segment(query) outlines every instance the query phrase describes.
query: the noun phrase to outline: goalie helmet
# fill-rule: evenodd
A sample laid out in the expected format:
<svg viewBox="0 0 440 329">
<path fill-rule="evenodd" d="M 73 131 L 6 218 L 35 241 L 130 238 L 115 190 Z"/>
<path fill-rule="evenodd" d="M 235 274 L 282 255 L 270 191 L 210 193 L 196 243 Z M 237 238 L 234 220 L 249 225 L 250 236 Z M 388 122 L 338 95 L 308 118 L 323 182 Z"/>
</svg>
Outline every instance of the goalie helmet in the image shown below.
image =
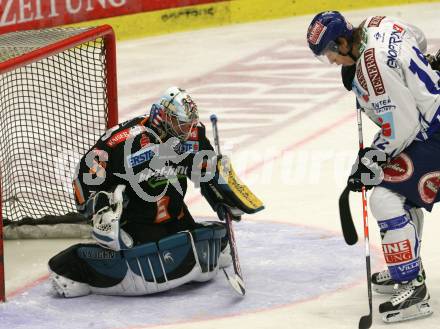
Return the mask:
<svg viewBox="0 0 440 329">
<path fill-rule="evenodd" d="M 345 19 L 338 11 L 326 11 L 320 13 L 315 16 L 309 26 L 307 33 L 307 39 L 309 47 L 315 55 L 319 58 L 319 56 L 324 55 L 328 51 L 339 53 L 338 45 L 336 41 L 338 37 L 344 37 L 351 40 L 353 33 L 353 26 L 348 22 Z"/>
<path fill-rule="evenodd" d="M 159 102 L 160 106 L 163 110 L 162 119 L 164 128 L 167 133 L 184 141 L 188 139 L 192 131 L 197 125 L 199 121 L 197 106 L 188 93 L 184 90 L 177 87 L 171 87 L 165 91 Z"/>
</svg>

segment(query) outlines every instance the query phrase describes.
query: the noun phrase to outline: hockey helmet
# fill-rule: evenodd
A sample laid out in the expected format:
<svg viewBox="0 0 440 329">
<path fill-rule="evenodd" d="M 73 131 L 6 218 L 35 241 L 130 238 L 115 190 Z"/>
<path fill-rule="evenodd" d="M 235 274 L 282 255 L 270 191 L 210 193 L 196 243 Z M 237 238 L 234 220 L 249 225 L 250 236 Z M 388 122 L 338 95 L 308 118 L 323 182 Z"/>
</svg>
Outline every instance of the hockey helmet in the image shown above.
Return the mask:
<svg viewBox="0 0 440 329">
<path fill-rule="evenodd" d="M 176 87 L 169 87 L 164 93 L 159 102 L 159 103 L 163 109 L 163 124 L 167 133 L 184 141 L 188 139 L 191 133 L 198 123 L 199 119 L 197 106 L 188 93 L 183 89 Z"/>
<path fill-rule="evenodd" d="M 345 19 L 338 11 L 327 11 L 319 13 L 315 16 L 309 26 L 307 33 L 307 38 L 308 44 L 313 53 L 321 60 L 321 56 L 325 55 L 329 51 L 339 53 L 339 47 L 336 41 L 338 37 L 345 37 L 351 40 L 353 33 L 353 26 L 348 22 Z"/>
</svg>

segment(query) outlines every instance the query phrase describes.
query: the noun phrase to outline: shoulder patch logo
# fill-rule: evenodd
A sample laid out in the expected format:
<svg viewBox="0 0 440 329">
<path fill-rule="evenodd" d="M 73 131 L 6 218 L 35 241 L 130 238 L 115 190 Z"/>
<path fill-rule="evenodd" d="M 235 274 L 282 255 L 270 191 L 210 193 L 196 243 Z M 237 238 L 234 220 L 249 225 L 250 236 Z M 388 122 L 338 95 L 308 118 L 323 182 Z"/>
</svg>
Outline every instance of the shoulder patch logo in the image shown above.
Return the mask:
<svg viewBox="0 0 440 329">
<path fill-rule="evenodd" d="M 381 22 L 386 16 L 375 16 L 369 21 L 371 22 L 369 22 L 367 27 L 377 27 L 379 26 Z"/>
<path fill-rule="evenodd" d="M 377 63 L 375 57 L 375 52 L 374 48 L 368 48 L 364 53 L 365 66 L 366 66 L 368 76 L 372 85 L 375 95 L 378 96 L 385 94 L 385 90 L 382 78 L 379 71 Z"/>
</svg>

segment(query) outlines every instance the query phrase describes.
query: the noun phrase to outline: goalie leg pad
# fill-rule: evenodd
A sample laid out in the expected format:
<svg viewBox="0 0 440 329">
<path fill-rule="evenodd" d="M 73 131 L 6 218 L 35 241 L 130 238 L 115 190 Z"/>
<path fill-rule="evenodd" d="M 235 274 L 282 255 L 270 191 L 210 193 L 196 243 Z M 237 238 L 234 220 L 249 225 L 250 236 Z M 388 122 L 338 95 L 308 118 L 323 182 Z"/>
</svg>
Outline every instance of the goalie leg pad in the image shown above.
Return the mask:
<svg viewBox="0 0 440 329">
<path fill-rule="evenodd" d="M 99 294 L 132 296 L 137 295 L 144 295 L 169 290 L 192 281 L 207 281 L 213 278 L 218 272 L 221 249 L 221 241 L 226 235 L 226 231 L 223 225 L 207 224 L 192 231 L 181 232 L 157 241 L 137 246 L 131 249 L 122 251 L 115 251 L 104 248 L 98 245 L 75 245 L 54 257 L 49 261 L 49 266 L 54 275 L 50 277 L 54 284 L 67 281 L 72 282 L 72 289 L 68 292 L 57 289 L 60 295 L 67 297 L 72 297 L 91 292 Z M 76 289 L 81 293 L 75 293 Z"/>
<path fill-rule="evenodd" d="M 214 229 L 214 239 L 215 243 L 214 247 L 217 254 L 219 247 L 220 249 L 220 253 L 218 259 L 218 263 L 219 269 L 226 268 L 232 264 L 232 259 L 230 246 L 228 237 L 226 233 L 226 226 L 223 222 L 213 221 L 200 222 L 200 225 Z M 217 239 L 220 238 L 220 246 L 217 245 Z"/>
<path fill-rule="evenodd" d="M 61 296 L 68 297 L 75 297 L 91 293 L 91 286 L 106 287 L 110 287 L 118 284 L 121 280 L 120 276 L 108 274 L 113 273 L 112 269 L 121 270 L 121 263 L 115 252 L 101 247 L 94 244 L 78 244 L 70 247 L 51 258 L 48 263 L 50 275 L 50 279 L 54 288 Z M 106 271 L 103 270 L 99 271 L 88 263 L 88 258 L 100 263 L 101 267 L 107 267 Z"/>
<path fill-rule="evenodd" d="M 227 239 L 225 227 L 223 223 L 215 222 L 206 222 L 202 223 L 204 227 L 193 230 L 192 235 L 194 238 L 195 248 L 197 252 L 199 262 L 202 272 L 199 277 L 195 281 L 201 282 L 210 280 L 216 275 L 220 267 L 225 267 L 226 259 L 220 259 L 221 256 L 225 257 L 222 248 L 223 240 Z"/>
<path fill-rule="evenodd" d="M 69 298 L 76 297 L 84 296 L 90 294 L 90 287 L 88 284 L 75 281 L 55 273 L 50 270 L 50 274 L 49 278 L 51 282 L 54 289 L 58 295 Z"/>
</svg>

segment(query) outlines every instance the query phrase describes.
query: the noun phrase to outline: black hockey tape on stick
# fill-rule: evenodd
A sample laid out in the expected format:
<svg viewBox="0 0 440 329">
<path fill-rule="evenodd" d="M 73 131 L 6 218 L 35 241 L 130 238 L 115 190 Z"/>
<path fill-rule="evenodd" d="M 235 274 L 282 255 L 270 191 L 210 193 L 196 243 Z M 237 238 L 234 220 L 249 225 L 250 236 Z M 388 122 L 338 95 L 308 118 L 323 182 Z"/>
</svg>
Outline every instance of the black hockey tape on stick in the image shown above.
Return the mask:
<svg viewBox="0 0 440 329">
<path fill-rule="evenodd" d="M 222 269 L 227 279 L 231 286 L 240 296 L 244 297 L 246 292 L 245 285 L 242 274 L 235 241 L 235 237 L 233 228 L 232 217 L 227 208 L 223 207 L 222 211 L 217 212 L 221 220 L 225 221 L 227 233 L 231 250 L 231 254 L 234 271 L 234 275 L 229 275 L 225 269 Z M 221 157 L 218 129 L 217 126 L 217 117 L 214 113 L 209 117 L 213 127 L 213 131 L 217 155 Z"/>
<path fill-rule="evenodd" d="M 353 221 L 350 209 L 349 200 L 349 196 L 350 192 L 348 185 L 341 194 L 339 200 L 339 209 L 341 225 L 343 235 L 345 240 L 348 245 L 352 245 L 356 244 L 358 240 L 358 236 Z"/>
</svg>

